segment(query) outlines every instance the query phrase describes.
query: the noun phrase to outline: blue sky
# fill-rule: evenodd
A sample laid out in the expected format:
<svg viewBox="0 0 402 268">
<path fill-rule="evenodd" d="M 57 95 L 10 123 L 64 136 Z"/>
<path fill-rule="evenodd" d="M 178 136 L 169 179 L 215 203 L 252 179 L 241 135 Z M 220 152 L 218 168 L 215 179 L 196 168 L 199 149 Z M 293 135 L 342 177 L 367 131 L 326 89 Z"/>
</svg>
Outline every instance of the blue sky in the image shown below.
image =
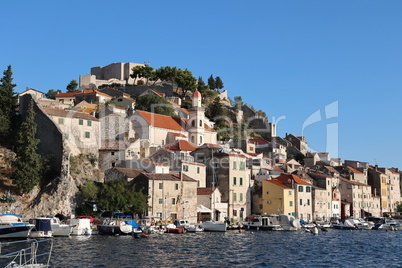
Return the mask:
<svg viewBox="0 0 402 268">
<path fill-rule="evenodd" d="M 401 131 L 402 47 L 402 0 L 378 1 L 308 1 L 222 1 L 99 1 L 6 1 L 2 3 L 0 55 L 0 70 L 5 70 L 11 63 L 18 92 L 24 91 L 27 86 L 45 92 L 52 89 L 64 89 L 72 79 L 78 80 L 80 74 L 88 74 L 91 67 L 107 65 L 114 62 L 150 62 L 152 67 L 173 66 L 190 69 L 196 77 L 201 76 L 206 80 L 211 74 L 221 77 L 231 98 L 241 95 L 245 102 L 266 112 L 270 120 L 286 117 L 278 122 L 278 135 L 283 136 L 287 133 L 305 135 L 310 146 L 317 151 L 327 151 L 327 144 L 343 159 L 360 160 L 387 167 L 402 167 L 401 155 L 402 145 L 398 135 Z M 303 129 L 310 116 L 319 112 L 321 119 Z"/>
</svg>

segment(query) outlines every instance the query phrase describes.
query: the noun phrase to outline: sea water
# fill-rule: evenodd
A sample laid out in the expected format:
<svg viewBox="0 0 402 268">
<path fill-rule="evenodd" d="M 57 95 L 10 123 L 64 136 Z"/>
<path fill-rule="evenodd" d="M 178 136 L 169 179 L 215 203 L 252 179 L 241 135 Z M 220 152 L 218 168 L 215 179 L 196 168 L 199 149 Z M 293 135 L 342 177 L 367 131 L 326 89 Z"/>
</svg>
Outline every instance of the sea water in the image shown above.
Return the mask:
<svg viewBox="0 0 402 268">
<path fill-rule="evenodd" d="M 317 236 L 304 231 L 291 232 L 275 231 L 266 231 L 232 230 L 225 233 L 212 233 L 204 232 L 196 233 L 151 235 L 147 238 L 136 239 L 131 236 L 107 236 L 95 235 L 87 237 L 54 238 L 54 246 L 51 261 L 51 267 L 386 267 L 390 266 L 402 267 L 402 231 L 389 232 L 376 230 L 358 230 L 350 231 L 329 229 L 327 233 L 321 230 Z"/>
</svg>

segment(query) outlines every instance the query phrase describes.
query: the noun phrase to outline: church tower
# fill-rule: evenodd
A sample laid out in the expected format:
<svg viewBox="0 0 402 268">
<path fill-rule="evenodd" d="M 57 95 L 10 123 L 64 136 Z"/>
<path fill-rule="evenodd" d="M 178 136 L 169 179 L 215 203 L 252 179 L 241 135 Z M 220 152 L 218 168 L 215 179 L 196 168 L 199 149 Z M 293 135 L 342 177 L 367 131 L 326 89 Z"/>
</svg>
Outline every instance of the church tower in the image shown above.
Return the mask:
<svg viewBox="0 0 402 268">
<path fill-rule="evenodd" d="M 204 136 L 204 130 L 205 130 L 204 126 L 205 122 L 204 123 L 205 112 L 203 107 L 202 106 L 202 98 L 201 93 L 197 90 L 193 93 L 192 98 L 192 107 L 189 112 L 190 112 L 188 124 L 189 137 L 189 141 L 197 145 L 201 145 L 205 143 Z"/>
</svg>

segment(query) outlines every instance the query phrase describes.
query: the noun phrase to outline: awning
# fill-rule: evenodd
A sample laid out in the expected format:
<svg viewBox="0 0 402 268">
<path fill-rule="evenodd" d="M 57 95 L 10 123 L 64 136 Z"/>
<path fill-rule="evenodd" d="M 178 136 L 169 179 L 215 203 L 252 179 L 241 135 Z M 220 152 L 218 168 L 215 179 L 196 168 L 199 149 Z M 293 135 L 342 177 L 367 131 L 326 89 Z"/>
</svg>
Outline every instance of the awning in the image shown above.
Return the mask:
<svg viewBox="0 0 402 268">
<path fill-rule="evenodd" d="M 212 210 L 202 205 L 198 205 L 197 208 L 197 212 L 202 213 L 212 213 Z"/>
</svg>

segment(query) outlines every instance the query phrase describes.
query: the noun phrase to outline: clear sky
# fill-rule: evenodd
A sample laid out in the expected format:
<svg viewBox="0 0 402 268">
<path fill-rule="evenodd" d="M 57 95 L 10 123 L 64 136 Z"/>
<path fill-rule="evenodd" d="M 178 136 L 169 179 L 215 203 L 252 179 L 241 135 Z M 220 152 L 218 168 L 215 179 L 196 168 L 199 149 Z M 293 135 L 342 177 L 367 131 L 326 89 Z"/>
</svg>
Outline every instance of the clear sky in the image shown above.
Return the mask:
<svg viewBox="0 0 402 268">
<path fill-rule="evenodd" d="M 87 1 L 2 1 L 1 10 L 0 70 L 5 70 L 11 63 L 18 92 L 23 92 L 27 86 L 45 92 L 51 89 L 65 90 L 67 84 L 73 79 L 78 80 L 80 75 L 90 74 L 90 67 L 107 65 L 114 62 L 150 63 L 151 67 L 174 66 L 191 70 L 196 77 L 201 76 L 206 80 L 211 74 L 221 77 L 230 97 L 241 96 L 245 102 L 257 109 L 265 111 L 271 121 L 277 121 L 278 135 L 283 136 L 287 133 L 305 136 L 312 149 L 322 152 L 328 149 L 331 154 L 345 159 L 364 161 L 386 167 L 402 167 L 402 141 L 398 138 L 401 132 L 402 60 L 402 0 L 374 1 L 369 0 L 339 1 L 306 0 L 196 1 Z"/>
</svg>

